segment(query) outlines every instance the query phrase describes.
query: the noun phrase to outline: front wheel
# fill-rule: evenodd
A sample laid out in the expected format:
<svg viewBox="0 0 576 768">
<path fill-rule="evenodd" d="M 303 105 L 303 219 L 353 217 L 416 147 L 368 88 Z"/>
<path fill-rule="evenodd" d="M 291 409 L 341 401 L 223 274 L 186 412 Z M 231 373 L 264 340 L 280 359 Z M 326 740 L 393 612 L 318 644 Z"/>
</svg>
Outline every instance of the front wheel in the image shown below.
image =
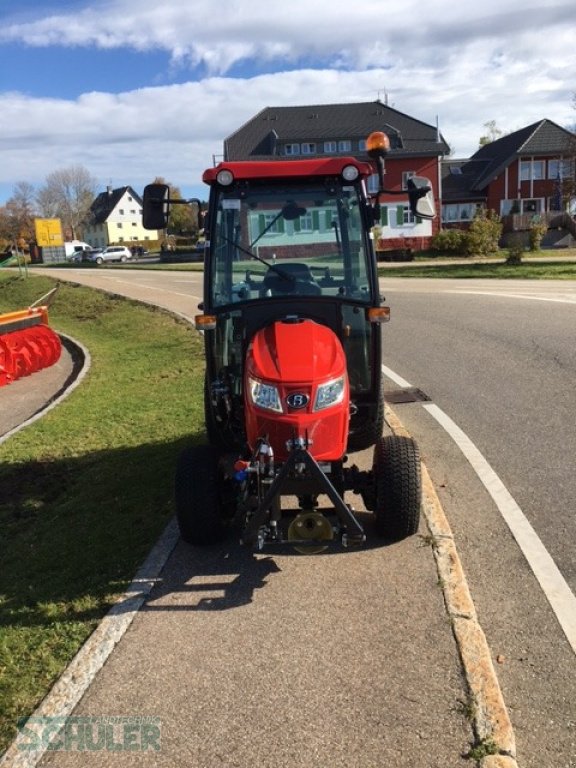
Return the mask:
<svg viewBox="0 0 576 768">
<path fill-rule="evenodd" d="M 212 445 L 201 445 L 186 449 L 180 454 L 176 470 L 175 485 L 175 496 L 176 512 L 181 538 L 188 543 L 195 545 L 203 545 L 215 543 L 224 538 L 225 529 L 220 502 L 219 483 L 219 453 Z"/>
<path fill-rule="evenodd" d="M 418 446 L 412 438 L 398 435 L 391 435 L 380 438 L 375 445 L 373 467 L 375 498 L 376 529 L 378 534 L 390 540 L 398 541 L 417 533 L 419 525 L 422 493 L 420 456 Z"/>
</svg>

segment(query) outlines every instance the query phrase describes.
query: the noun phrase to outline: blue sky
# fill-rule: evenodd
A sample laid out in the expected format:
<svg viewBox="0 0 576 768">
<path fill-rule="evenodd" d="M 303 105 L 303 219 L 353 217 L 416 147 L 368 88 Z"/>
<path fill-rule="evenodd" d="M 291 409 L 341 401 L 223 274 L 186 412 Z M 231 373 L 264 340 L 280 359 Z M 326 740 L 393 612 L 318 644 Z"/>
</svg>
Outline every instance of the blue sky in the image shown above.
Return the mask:
<svg viewBox="0 0 576 768">
<path fill-rule="evenodd" d="M 193 0 L 21 0 L 9 5 L 3 0 L 0 11 L 0 205 L 9 198 L 16 183 L 24 180 L 40 188 L 50 172 L 75 165 L 84 166 L 96 179 L 98 188 L 131 184 L 137 191 L 158 175 L 181 187 L 184 194 L 203 196 L 201 173 L 222 151 L 222 140 L 266 106 L 386 100 L 395 108 L 439 128 L 459 158 L 474 153 L 487 121 L 495 120 L 500 130 L 511 131 L 546 117 L 566 127 L 575 125 L 576 59 L 576 5 L 573 0 L 513 0 L 454 5 L 453 0 L 406 0 L 402 3 L 365 0 L 343 6 L 330 0 L 294 0 L 284 5 L 259 0 L 220 0 L 210 4 Z"/>
</svg>

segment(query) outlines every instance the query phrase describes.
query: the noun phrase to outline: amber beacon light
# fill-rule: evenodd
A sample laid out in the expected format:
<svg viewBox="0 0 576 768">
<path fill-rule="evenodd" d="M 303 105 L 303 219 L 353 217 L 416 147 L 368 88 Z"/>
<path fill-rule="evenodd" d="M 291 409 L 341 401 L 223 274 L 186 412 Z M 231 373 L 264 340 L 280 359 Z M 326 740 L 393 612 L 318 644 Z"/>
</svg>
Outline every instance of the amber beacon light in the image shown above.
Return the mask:
<svg viewBox="0 0 576 768">
<path fill-rule="evenodd" d="M 373 157 L 381 156 L 387 153 L 390 149 L 390 142 L 388 137 L 384 132 L 378 131 L 374 131 L 367 137 L 366 146 L 369 156 Z"/>
</svg>

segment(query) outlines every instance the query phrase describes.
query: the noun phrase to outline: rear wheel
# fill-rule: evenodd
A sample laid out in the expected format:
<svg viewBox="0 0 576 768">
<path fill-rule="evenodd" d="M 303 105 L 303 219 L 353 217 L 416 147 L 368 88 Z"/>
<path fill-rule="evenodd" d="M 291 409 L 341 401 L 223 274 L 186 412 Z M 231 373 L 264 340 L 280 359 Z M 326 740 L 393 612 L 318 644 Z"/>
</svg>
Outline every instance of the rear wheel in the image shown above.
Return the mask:
<svg viewBox="0 0 576 768">
<path fill-rule="evenodd" d="M 421 502 L 421 475 L 420 456 L 418 446 L 412 438 L 396 435 L 380 437 L 375 446 L 373 469 L 375 489 L 375 503 L 376 529 L 378 534 L 390 540 L 397 541 L 417 533 L 419 525 Z"/>
<path fill-rule="evenodd" d="M 175 481 L 175 498 L 177 519 L 182 539 L 191 545 L 204 545 L 214 543 L 224 538 L 225 528 L 220 502 L 219 454 L 216 448 L 210 445 L 201 445 L 185 449 L 180 455 L 177 466 Z"/>
</svg>

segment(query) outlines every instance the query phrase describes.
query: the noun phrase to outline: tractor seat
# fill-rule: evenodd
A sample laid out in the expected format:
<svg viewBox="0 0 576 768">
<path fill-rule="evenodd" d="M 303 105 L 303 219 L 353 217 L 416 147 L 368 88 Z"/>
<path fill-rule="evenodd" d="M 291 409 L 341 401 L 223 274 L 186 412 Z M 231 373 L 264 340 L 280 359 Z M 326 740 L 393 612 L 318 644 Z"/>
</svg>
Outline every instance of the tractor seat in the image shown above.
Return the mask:
<svg viewBox="0 0 576 768">
<path fill-rule="evenodd" d="M 261 295 L 267 295 L 269 290 L 272 295 L 293 294 L 316 295 L 321 295 L 322 291 L 320 286 L 316 283 L 307 264 L 301 263 L 286 263 L 278 265 L 278 269 L 287 275 L 284 277 L 275 270 L 270 268 L 265 275 L 262 284 Z"/>
</svg>

